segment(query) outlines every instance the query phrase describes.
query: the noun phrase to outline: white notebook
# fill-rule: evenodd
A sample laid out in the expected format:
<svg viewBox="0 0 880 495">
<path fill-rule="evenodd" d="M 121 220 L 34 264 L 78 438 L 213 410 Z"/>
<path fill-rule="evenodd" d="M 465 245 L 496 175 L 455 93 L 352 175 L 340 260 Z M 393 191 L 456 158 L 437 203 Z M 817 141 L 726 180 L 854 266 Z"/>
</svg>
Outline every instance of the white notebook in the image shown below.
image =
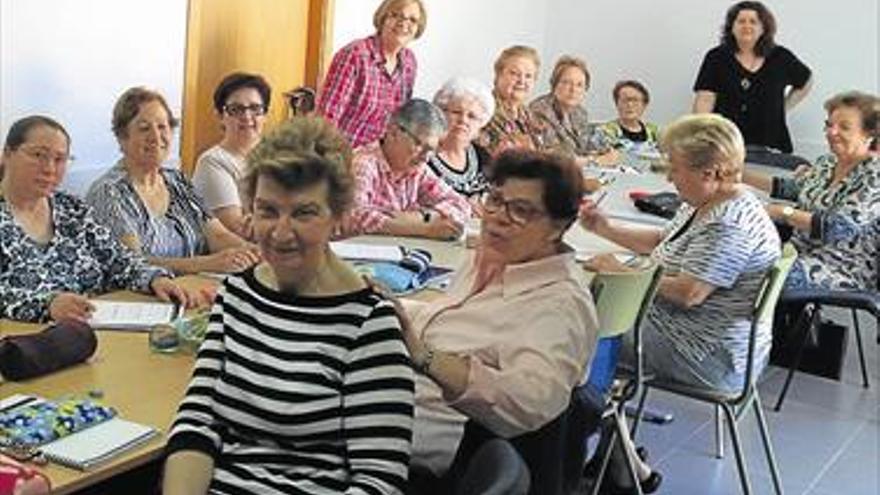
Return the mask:
<svg viewBox="0 0 880 495">
<path fill-rule="evenodd" d="M 155 428 L 116 417 L 107 421 L 41 446 L 41 450 L 46 459 L 52 462 L 75 469 L 86 470 L 105 462 L 122 453 L 144 443 L 155 436 L 159 432 Z"/>
<path fill-rule="evenodd" d="M 171 322 L 182 315 L 183 308 L 177 304 L 148 302 L 125 302 L 101 300 L 90 300 L 90 303 L 95 307 L 88 324 L 97 329 L 123 329 L 148 331 L 151 326 L 158 324 L 166 324 Z"/>
</svg>

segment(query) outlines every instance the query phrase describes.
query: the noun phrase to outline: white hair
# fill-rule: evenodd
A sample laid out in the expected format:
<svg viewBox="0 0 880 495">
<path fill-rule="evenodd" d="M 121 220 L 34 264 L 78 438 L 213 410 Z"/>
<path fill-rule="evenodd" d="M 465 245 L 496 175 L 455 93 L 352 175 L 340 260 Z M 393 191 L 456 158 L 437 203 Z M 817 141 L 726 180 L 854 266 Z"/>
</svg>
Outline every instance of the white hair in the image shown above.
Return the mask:
<svg viewBox="0 0 880 495">
<path fill-rule="evenodd" d="M 495 101 L 491 91 L 488 86 L 476 79 L 463 77 L 453 77 L 446 82 L 435 94 L 433 100 L 434 104 L 444 110 L 453 100 L 470 99 L 476 101 L 483 111 L 480 120 L 480 127 L 485 126 L 491 119 L 495 110 Z"/>
</svg>

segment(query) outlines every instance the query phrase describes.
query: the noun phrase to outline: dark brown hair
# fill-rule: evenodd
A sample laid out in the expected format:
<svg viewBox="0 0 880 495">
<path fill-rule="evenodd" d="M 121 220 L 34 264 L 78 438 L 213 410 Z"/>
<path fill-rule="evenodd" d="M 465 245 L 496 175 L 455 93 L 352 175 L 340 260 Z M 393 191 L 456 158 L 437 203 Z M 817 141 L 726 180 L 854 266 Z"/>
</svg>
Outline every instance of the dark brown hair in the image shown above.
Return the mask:
<svg viewBox="0 0 880 495">
<path fill-rule="evenodd" d="M 646 87 L 641 83 L 635 80 L 623 80 L 616 83 L 612 91 L 613 99 L 616 105 L 618 100 L 620 91 L 624 88 L 629 87 L 634 89 L 640 92 L 644 99 L 644 103 L 647 105 L 650 101 L 650 95 Z"/>
<path fill-rule="evenodd" d="M 824 108 L 829 116 L 835 110 L 841 107 L 846 107 L 856 109 L 859 113 L 861 117 L 861 127 L 872 140 L 871 149 L 876 151 L 880 145 L 880 97 L 870 94 L 858 91 L 848 91 L 833 96 L 824 103 Z"/>
<path fill-rule="evenodd" d="M 228 75 L 219 83 L 213 95 L 213 102 L 215 110 L 222 115 L 227 100 L 232 93 L 244 88 L 251 88 L 257 91 L 260 95 L 264 108 L 268 109 L 270 104 L 271 94 L 271 88 L 267 81 L 260 75 L 241 72 L 236 72 Z"/>
<path fill-rule="evenodd" d="M 42 126 L 49 127 L 62 133 L 65 137 L 69 148 L 71 140 L 69 134 L 62 125 L 55 120 L 49 117 L 40 115 L 33 115 L 20 119 L 13 123 L 9 129 L 4 142 L 4 150 L 13 151 L 26 142 L 28 133 L 34 128 Z"/>
<path fill-rule="evenodd" d="M 756 12 L 762 25 L 763 32 L 756 44 L 754 50 L 756 55 L 764 57 L 768 55 L 776 45 L 774 39 L 777 27 L 775 18 L 768 8 L 758 1 L 742 1 L 735 4 L 729 8 L 726 14 L 725 22 L 721 31 L 721 44 L 726 46 L 734 52 L 739 50 L 737 43 L 732 32 L 733 25 L 739 13 L 744 10 L 751 10 Z"/>
<path fill-rule="evenodd" d="M 504 151 L 494 161 L 490 168 L 490 181 L 497 186 L 503 185 L 508 178 L 535 180 L 543 181 L 543 203 L 550 217 L 556 221 L 570 223 L 576 219 L 583 191 L 583 176 L 581 170 L 572 159 L 562 155 L 521 149 Z"/>
</svg>

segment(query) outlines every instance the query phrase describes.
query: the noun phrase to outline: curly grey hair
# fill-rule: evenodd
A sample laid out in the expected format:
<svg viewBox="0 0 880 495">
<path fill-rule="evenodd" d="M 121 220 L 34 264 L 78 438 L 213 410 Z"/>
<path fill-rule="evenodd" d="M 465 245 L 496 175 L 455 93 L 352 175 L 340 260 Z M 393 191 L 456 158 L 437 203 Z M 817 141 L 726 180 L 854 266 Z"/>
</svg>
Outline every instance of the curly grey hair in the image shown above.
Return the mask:
<svg viewBox="0 0 880 495">
<path fill-rule="evenodd" d="M 482 113 L 480 117 L 480 127 L 485 126 L 491 119 L 495 110 L 495 102 L 491 91 L 488 86 L 476 79 L 461 77 L 454 77 L 445 82 L 441 88 L 436 92 L 433 99 L 433 103 L 440 108 L 445 110 L 448 105 L 455 100 L 470 99 L 475 100 L 482 109 Z"/>
</svg>

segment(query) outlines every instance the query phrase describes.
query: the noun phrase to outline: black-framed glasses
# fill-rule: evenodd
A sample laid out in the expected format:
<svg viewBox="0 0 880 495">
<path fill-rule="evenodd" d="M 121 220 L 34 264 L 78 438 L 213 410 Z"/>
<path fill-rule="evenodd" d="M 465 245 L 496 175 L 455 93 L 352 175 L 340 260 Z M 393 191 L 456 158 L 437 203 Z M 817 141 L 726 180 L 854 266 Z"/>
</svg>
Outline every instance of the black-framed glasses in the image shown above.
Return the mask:
<svg viewBox="0 0 880 495">
<path fill-rule="evenodd" d="M 500 190 L 494 187 L 489 189 L 483 198 L 483 204 L 484 210 L 488 213 L 497 213 L 503 209 L 505 213 L 512 223 L 523 226 L 536 219 L 546 215 L 546 211 L 537 207 L 528 201 L 523 199 L 516 199 L 506 200 Z"/>
<path fill-rule="evenodd" d="M 263 116 L 266 112 L 266 105 L 258 104 L 241 105 L 243 104 L 231 103 L 233 104 L 227 104 L 222 108 L 226 114 L 233 117 L 240 117 L 245 115 L 245 113 L 249 113 L 254 116 Z"/>
<path fill-rule="evenodd" d="M 436 150 L 436 146 L 427 142 L 412 131 L 402 125 L 398 124 L 399 129 L 411 142 L 420 154 L 426 155 L 430 155 Z"/>
<path fill-rule="evenodd" d="M 20 150 L 27 156 L 44 164 L 48 164 L 56 166 L 60 165 L 64 165 L 75 160 L 75 157 L 69 154 L 55 153 L 45 147 L 23 145 L 18 148 Z"/>
</svg>

